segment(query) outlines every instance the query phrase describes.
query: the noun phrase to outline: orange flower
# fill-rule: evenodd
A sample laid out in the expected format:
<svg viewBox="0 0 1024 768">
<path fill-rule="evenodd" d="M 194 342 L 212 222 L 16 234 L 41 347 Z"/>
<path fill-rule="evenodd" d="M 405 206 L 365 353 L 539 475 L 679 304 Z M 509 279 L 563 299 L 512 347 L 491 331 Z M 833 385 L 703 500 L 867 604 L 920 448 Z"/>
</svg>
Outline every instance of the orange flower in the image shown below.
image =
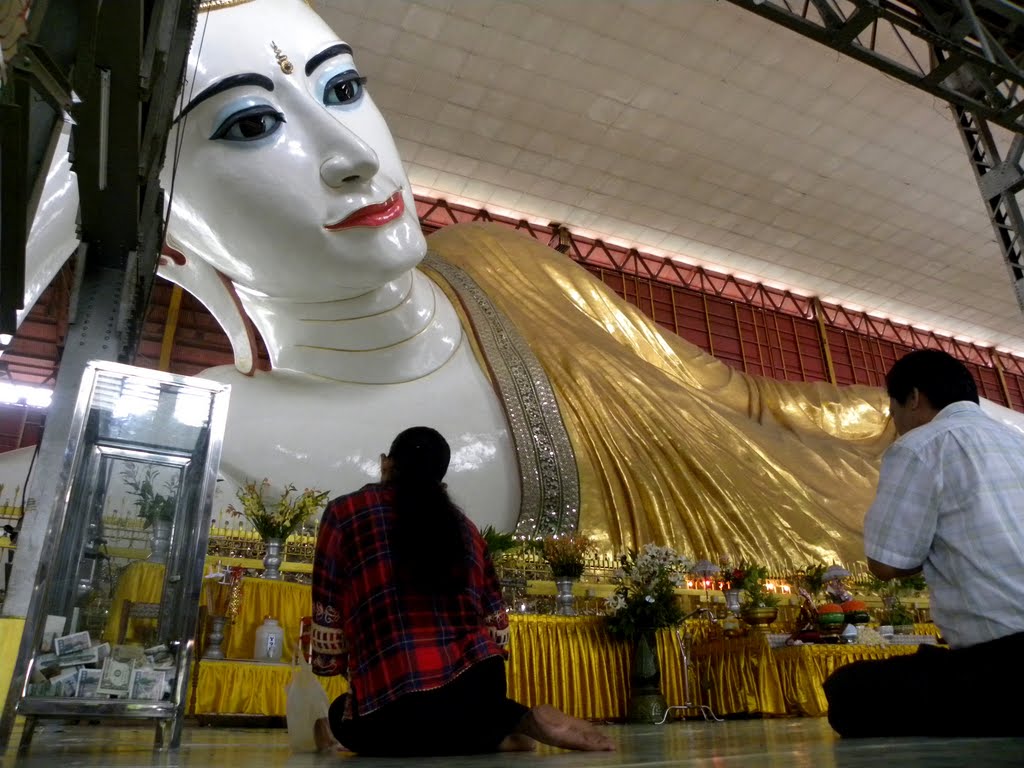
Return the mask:
<svg viewBox="0 0 1024 768">
<path fill-rule="evenodd" d="M 867 611 L 867 606 L 864 602 L 856 600 L 850 600 L 840 605 L 844 613 Z"/>
<path fill-rule="evenodd" d="M 821 614 L 844 613 L 843 608 L 838 604 L 830 603 L 820 605 L 817 609 L 818 613 Z"/>
</svg>

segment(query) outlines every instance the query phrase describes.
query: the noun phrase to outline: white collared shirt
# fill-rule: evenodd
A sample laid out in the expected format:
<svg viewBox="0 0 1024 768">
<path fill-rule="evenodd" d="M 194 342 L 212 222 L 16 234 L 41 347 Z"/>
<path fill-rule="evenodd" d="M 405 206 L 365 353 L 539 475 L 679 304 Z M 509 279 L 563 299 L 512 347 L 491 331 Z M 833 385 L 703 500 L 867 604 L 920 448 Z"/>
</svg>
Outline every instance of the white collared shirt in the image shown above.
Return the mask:
<svg viewBox="0 0 1024 768">
<path fill-rule="evenodd" d="M 989 418 L 975 403 L 961 401 L 947 406 L 929 423 L 911 430 L 894 442 L 883 458 L 876 499 L 867 514 L 864 527 L 866 557 L 898 569 L 922 567 L 929 586 L 932 617 L 952 647 L 966 647 L 1024 631 L 1024 433 Z"/>
</svg>

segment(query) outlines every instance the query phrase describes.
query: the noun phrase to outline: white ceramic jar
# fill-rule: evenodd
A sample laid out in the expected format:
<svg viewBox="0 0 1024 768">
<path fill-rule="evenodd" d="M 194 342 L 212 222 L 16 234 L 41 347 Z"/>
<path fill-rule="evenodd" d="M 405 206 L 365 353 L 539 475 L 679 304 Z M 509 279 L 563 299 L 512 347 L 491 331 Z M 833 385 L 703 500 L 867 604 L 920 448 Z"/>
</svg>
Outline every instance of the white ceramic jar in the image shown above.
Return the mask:
<svg viewBox="0 0 1024 768">
<path fill-rule="evenodd" d="M 257 661 L 270 662 L 280 662 L 283 654 L 284 636 L 284 631 L 275 617 L 267 616 L 261 626 L 256 629 L 253 659 Z"/>
</svg>

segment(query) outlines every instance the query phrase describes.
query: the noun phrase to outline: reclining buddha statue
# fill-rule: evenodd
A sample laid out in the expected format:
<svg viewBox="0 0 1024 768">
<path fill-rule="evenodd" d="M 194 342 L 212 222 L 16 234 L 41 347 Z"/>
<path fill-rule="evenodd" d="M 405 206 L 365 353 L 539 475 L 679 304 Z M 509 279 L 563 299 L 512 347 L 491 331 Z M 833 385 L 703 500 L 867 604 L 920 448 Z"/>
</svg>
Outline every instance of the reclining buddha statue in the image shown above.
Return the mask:
<svg viewBox="0 0 1024 768">
<path fill-rule="evenodd" d="M 418 223 L 413 194 L 388 127 L 372 100 L 354 53 L 302 0 L 211 0 L 202 4 L 163 176 L 173 193 L 161 274 L 190 291 L 211 310 L 231 339 L 236 363 L 201 374 L 232 385 L 221 472 L 232 484 L 258 478 L 345 493 L 377 478 L 380 454 L 399 431 L 421 423 L 439 429 L 453 445 L 448 489 L 473 520 L 531 537 L 580 530 L 610 554 L 653 541 L 699 557 L 748 558 L 781 570 L 815 561 L 853 562 L 862 558 L 861 523 L 874 491 L 880 456 L 893 437 L 883 390 L 781 382 L 741 374 L 655 324 L 566 257 L 518 233 L 486 224 L 452 225 L 425 239 Z M 255 334 L 266 344 L 272 370 L 256 370 Z"/>
<path fill-rule="evenodd" d="M 221 471 L 234 481 L 263 477 L 347 493 L 377 476 L 379 455 L 394 435 L 415 423 L 434 426 L 453 443 L 451 492 L 475 521 L 530 536 L 580 529 L 610 552 L 655 541 L 698 555 L 732 554 L 783 565 L 825 559 L 857 560 L 861 519 L 872 494 L 880 453 L 891 439 L 884 395 L 876 390 L 782 383 L 741 375 L 659 328 L 563 256 L 520 235 L 487 225 L 459 225 L 423 240 L 414 199 L 390 131 L 368 92 L 353 51 L 301 0 L 203 3 L 168 159 L 166 183 L 174 173 L 174 192 L 162 273 L 203 300 L 229 333 L 237 364 L 202 374 L 233 386 Z M 273 370 L 254 371 L 254 332 L 264 339 Z"/>
</svg>

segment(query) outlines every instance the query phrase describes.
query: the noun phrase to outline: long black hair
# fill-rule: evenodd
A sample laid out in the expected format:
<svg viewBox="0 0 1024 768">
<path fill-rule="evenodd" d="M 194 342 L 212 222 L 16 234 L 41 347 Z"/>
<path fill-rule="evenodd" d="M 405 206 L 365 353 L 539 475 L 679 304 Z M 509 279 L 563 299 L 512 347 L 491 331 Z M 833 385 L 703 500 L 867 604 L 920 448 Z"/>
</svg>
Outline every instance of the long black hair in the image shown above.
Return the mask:
<svg viewBox="0 0 1024 768">
<path fill-rule="evenodd" d="M 450 499 L 443 481 L 450 462 L 450 447 L 442 435 L 432 428 L 420 426 L 404 430 L 393 441 L 388 454 L 392 467 L 386 482 L 394 489 L 394 507 L 397 519 L 394 541 L 396 577 L 401 584 L 431 591 L 461 591 L 467 584 L 468 560 L 466 526 L 461 510 Z"/>
</svg>

